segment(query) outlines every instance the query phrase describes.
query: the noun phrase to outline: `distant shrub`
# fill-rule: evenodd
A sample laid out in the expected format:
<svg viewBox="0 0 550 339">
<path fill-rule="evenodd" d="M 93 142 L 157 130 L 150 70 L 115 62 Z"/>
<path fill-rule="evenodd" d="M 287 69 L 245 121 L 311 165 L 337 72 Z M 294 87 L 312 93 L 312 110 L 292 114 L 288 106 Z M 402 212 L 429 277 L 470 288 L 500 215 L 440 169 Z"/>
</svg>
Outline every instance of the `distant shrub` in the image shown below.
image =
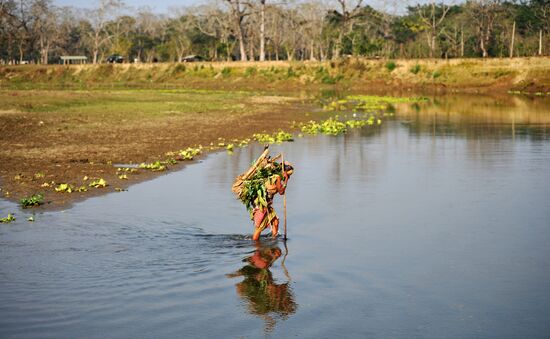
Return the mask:
<svg viewBox="0 0 550 339">
<path fill-rule="evenodd" d="M 297 74 L 292 67 L 289 67 L 287 70 L 287 75 L 286 73 L 287 78 L 296 77 L 297 75 Z"/>
<path fill-rule="evenodd" d="M 257 72 L 257 68 L 255 67 L 247 67 L 245 70 L 244 75 L 248 77 L 251 76 L 255 75 Z"/>
<path fill-rule="evenodd" d="M 321 82 L 324 84 L 335 84 L 339 81 L 343 79 L 345 77 L 341 74 L 339 74 L 335 76 L 331 76 L 330 74 L 326 74 L 321 78 Z"/>
<path fill-rule="evenodd" d="M 498 69 L 494 74 L 494 78 L 497 79 L 501 77 L 506 76 L 510 74 L 511 74 L 511 72 L 507 70 Z"/>
<path fill-rule="evenodd" d="M 221 70 L 221 74 L 225 77 L 229 76 L 231 73 L 231 68 L 229 67 L 225 67 Z"/>
<path fill-rule="evenodd" d="M 385 66 L 388 71 L 391 72 L 397 67 L 396 63 L 393 61 L 388 61 Z"/>
<path fill-rule="evenodd" d="M 410 72 L 416 75 L 417 74 L 418 74 L 421 69 L 421 66 L 418 64 L 415 65 L 410 68 Z"/>
<path fill-rule="evenodd" d="M 186 71 L 186 69 L 185 65 L 180 63 L 175 66 L 173 70 L 173 74 L 182 73 Z"/>
<path fill-rule="evenodd" d="M 369 70 L 367 64 L 364 63 L 358 60 L 350 64 L 350 68 L 357 71 L 362 72 Z"/>
<path fill-rule="evenodd" d="M 438 78 L 443 74 L 439 71 L 437 70 L 432 73 L 432 78 L 434 78 L 434 79 Z"/>
</svg>

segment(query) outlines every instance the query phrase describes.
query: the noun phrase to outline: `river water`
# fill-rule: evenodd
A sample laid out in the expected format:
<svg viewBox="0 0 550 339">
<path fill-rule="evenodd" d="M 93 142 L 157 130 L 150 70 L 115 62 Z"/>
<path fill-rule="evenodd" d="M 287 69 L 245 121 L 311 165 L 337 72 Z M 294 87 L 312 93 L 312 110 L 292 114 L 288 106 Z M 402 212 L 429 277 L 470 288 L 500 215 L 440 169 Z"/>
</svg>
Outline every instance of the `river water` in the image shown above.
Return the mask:
<svg viewBox="0 0 550 339">
<path fill-rule="evenodd" d="M 440 97 L 423 104 L 407 104 L 396 108 L 396 116 L 378 127 L 367 128 L 336 137 L 322 136 L 299 138 L 295 142 L 272 146 L 273 153 L 282 151 L 296 169 L 287 191 L 289 241 L 263 239 L 259 245 L 250 240 L 252 227 L 244 207 L 231 195 L 232 180 L 262 152 L 259 144 L 236 150 L 234 154 L 216 153 L 179 171 L 130 187 L 128 192 L 114 193 L 84 201 L 65 211 L 36 214 L 34 224 L 26 221 L 28 213 L 5 201 L 0 201 L 1 216 L 16 210 L 18 221 L 0 226 L 0 337 L 101 338 L 165 338 L 182 337 L 249 338 L 262 337 L 345 338 L 547 337 L 550 332 L 550 103 L 548 99 L 465 97 Z M 281 198 L 275 207 L 282 216 Z"/>
</svg>

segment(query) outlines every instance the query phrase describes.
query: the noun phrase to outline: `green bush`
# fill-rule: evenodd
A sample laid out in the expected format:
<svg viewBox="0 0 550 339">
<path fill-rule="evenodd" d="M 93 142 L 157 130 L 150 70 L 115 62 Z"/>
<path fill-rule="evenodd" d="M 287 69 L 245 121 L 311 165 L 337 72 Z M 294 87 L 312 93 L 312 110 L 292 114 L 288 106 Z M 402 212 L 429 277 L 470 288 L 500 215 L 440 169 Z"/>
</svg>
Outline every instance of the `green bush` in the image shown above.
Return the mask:
<svg viewBox="0 0 550 339">
<path fill-rule="evenodd" d="M 287 70 L 287 78 L 296 77 L 297 77 L 297 74 L 292 67 L 289 67 Z"/>
<path fill-rule="evenodd" d="M 231 73 L 231 68 L 227 67 L 225 67 L 221 70 L 221 74 L 225 77 L 229 76 Z"/>
<path fill-rule="evenodd" d="M 437 70 L 432 73 L 432 77 L 435 79 L 440 77 L 443 74 L 439 71 Z"/>
<path fill-rule="evenodd" d="M 410 72 L 414 74 L 418 74 L 421 69 L 421 66 L 418 64 L 414 65 L 414 66 L 410 68 Z"/>
<path fill-rule="evenodd" d="M 245 70 L 244 75 L 248 77 L 251 76 L 255 75 L 257 72 L 257 68 L 255 67 L 247 67 Z"/>
<path fill-rule="evenodd" d="M 184 65 L 180 63 L 175 66 L 173 70 L 173 74 L 182 73 L 186 71 L 186 69 L 185 65 Z"/>
<path fill-rule="evenodd" d="M 396 63 L 393 61 L 388 61 L 385 66 L 388 71 L 391 72 L 397 67 Z"/>
</svg>

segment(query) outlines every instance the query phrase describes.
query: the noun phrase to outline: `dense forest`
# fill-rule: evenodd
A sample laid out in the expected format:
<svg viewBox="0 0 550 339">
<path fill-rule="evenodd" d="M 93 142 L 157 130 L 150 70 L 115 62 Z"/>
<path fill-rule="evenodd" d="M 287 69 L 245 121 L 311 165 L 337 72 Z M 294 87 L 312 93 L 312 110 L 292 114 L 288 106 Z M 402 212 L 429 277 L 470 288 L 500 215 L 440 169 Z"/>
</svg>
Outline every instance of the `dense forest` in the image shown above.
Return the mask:
<svg viewBox="0 0 550 339">
<path fill-rule="evenodd" d="M 149 9 L 130 9 L 121 0 L 98 0 L 93 9 L 55 6 L 51 0 L 0 0 L 0 63 L 59 63 L 60 56 L 86 56 L 91 63 L 103 63 L 109 55 L 117 54 L 132 62 L 155 62 L 182 61 L 186 55 L 198 55 L 207 60 L 329 60 L 351 55 L 378 58 L 434 58 L 526 56 L 547 55 L 550 51 L 550 0 L 503 1 L 495 0 L 472 0 L 456 3 L 425 2 L 404 7 L 401 1 L 384 1 L 374 8 L 362 0 L 331 0 L 327 2 L 312 0 L 282 3 L 268 0 L 220 0 L 194 7 L 176 9 L 165 15 L 155 13 Z"/>
</svg>

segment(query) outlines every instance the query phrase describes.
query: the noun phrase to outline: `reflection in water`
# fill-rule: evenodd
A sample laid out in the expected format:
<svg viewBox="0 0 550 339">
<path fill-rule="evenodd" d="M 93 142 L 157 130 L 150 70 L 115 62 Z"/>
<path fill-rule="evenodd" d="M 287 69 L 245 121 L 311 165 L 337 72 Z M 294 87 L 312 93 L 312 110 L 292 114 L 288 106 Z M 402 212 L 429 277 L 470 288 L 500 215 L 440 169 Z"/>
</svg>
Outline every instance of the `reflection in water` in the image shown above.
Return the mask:
<svg viewBox="0 0 550 339">
<path fill-rule="evenodd" d="M 291 278 L 284 264 L 288 251 L 285 243 L 285 255 L 281 264 L 287 279 L 286 283 L 276 283 L 270 268 L 281 257 L 282 252 L 276 243 L 258 243 L 253 254 L 242 261 L 247 264 L 236 272 L 226 276 L 231 278 L 243 276 L 244 280 L 236 284 L 236 288 L 238 295 L 247 303 L 249 313 L 259 316 L 265 320 L 265 332 L 271 332 L 275 327 L 277 317 L 285 319 L 296 312 L 297 306 L 290 285 Z"/>
<path fill-rule="evenodd" d="M 547 140 L 550 136 L 547 131 L 550 124 L 550 116 L 547 111 L 550 104 L 550 98 L 541 98 L 515 97 L 509 96 L 501 98 L 487 97 L 472 97 L 456 95 L 436 98 L 421 103 L 407 104 L 400 104 L 396 109 L 396 117 L 407 125 L 412 135 L 453 136 L 463 136 L 470 140 L 529 138 L 533 140 Z"/>
</svg>

